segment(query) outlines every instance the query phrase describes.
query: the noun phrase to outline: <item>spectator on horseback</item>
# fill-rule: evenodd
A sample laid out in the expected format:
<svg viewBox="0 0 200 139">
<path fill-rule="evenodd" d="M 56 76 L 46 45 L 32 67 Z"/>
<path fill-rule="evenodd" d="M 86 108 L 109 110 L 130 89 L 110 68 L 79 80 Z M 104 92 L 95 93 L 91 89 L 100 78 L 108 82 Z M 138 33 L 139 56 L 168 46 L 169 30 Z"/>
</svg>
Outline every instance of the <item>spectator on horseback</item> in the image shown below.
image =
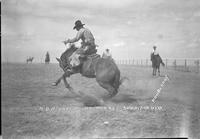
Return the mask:
<svg viewBox="0 0 200 139">
<path fill-rule="evenodd" d="M 102 57 L 103 58 L 108 59 L 112 59 L 112 56 L 109 50 L 110 49 L 106 49 L 105 53 L 104 51 Z"/>
<path fill-rule="evenodd" d="M 78 19 L 75 23 L 75 25 L 73 29 L 76 29 L 77 30 L 77 34 L 76 37 L 72 38 L 73 39 L 68 39 L 65 41 L 64 42 L 65 46 L 68 43 L 73 43 L 79 41 L 80 39 L 82 40 L 81 44 L 81 48 L 72 55 L 71 60 L 72 67 L 75 67 L 80 65 L 80 61 L 76 61 L 80 59 L 77 59 L 77 57 L 81 56 L 85 56 L 93 54 L 97 52 L 95 42 L 94 36 L 93 35 L 89 29 L 85 28 L 84 27 L 85 24 L 81 24 L 83 23 L 79 20 Z"/>
<path fill-rule="evenodd" d="M 158 47 L 154 46 L 153 47 L 153 52 L 151 54 L 151 58 L 153 70 L 153 75 L 156 75 L 156 70 L 157 68 L 160 76 L 160 65 L 161 63 L 164 67 L 165 65 L 162 60 L 162 59 L 159 54 L 157 50 L 155 49 Z"/>
</svg>

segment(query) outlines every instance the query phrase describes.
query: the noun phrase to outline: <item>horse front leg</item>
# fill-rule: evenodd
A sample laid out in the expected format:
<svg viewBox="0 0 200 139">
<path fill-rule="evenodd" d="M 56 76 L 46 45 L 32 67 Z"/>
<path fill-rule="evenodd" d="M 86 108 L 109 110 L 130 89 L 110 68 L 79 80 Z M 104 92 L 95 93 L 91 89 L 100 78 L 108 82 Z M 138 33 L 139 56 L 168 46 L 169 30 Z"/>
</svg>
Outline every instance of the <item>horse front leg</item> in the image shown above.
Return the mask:
<svg viewBox="0 0 200 139">
<path fill-rule="evenodd" d="M 54 82 L 53 81 L 52 86 L 56 86 L 60 83 L 63 78 L 64 74 Z"/>
<path fill-rule="evenodd" d="M 70 76 L 66 73 L 64 73 L 62 77 L 64 83 L 66 88 L 69 88 L 67 89 L 71 88 L 69 84 L 66 79 L 66 78 Z"/>
<path fill-rule="evenodd" d="M 67 79 L 65 78 L 70 77 L 70 75 L 74 74 L 70 72 L 65 72 L 65 74 L 63 74 L 62 78 L 64 82 L 66 88 L 70 90 L 69 91 L 76 95 L 79 95 L 77 96 L 81 95 L 79 91 L 78 94 L 70 85 L 67 81 Z"/>
<path fill-rule="evenodd" d="M 66 88 L 70 90 L 70 91 L 74 93 L 74 90 L 73 89 L 67 81 L 67 79 L 65 78 L 70 77 L 70 75 L 74 74 L 74 73 L 69 71 L 68 73 L 68 71 L 64 73 L 62 77 L 64 83 Z"/>
<path fill-rule="evenodd" d="M 158 73 L 160 77 L 160 67 L 158 67 Z"/>
</svg>

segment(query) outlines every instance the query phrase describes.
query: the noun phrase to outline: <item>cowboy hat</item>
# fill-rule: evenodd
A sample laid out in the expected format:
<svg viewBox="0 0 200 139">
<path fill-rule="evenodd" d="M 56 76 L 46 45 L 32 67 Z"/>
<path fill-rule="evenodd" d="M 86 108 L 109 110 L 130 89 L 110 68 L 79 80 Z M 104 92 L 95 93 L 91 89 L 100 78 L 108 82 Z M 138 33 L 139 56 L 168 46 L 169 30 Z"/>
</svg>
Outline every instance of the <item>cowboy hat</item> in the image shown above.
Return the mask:
<svg viewBox="0 0 200 139">
<path fill-rule="evenodd" d="M 78 19 L 75 23 L 75 26 L 72 28 L 75 29 L 78 27 L 81 27 L 86 24 L 81 24 L 83 23 L 79 20 Z"/>
</svg>

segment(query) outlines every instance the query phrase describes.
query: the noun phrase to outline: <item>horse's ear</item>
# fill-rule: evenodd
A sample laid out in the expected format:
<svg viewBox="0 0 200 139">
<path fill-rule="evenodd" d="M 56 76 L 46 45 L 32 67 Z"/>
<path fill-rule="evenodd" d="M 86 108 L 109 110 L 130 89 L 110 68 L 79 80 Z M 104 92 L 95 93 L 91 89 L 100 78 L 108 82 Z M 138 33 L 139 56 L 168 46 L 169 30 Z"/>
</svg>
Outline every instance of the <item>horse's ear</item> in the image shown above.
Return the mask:
<svg viewBox="0 0 200 139">
<path fill-rule="evenodd" d="M 62 59 L 57 58 L 56 59 L 60 64 L 61 60 Z"/>
<path fill-rule="evenodd" d="M 61 59 L 56 57 L 56 60 L 60 63 L 62 63 Z"/>
</svg>

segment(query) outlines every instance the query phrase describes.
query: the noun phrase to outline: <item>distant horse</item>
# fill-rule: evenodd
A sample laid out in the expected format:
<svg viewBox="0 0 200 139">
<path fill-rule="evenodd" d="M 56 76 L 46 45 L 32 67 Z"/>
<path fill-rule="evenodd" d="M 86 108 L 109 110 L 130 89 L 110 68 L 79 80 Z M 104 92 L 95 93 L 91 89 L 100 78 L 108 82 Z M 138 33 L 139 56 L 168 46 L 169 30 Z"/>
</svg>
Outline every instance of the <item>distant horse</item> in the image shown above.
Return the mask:
<svg viewBox="0 0 200 139">
<path fill-rule="evenodd" d="M 26 59 L 26 62 L 29 63 L 29 62 L 32 63 L 32 62 L 34 58 L 35 57 L 30 57 Z"/>
<path fill-rule="evenodd" d="M 166 66 L 165 65 L 162 60 L 160 56 L 158 55 L 154 55 L 152 52 L 151 57 L 153 72 L 153 76 L 156 76 L 157 69 L 158 71 L 159 77 L 160 75 L 160 64 L 162 64 L 162 66 Z"/>
<path fill-rule="evenodd" d="M 120 76 L 120 72 L 117 66 L 113 60 L 105 59 L 100 57 L 100 56 L 96 54 L 94 55 L 97 55 L 92 58 L 89 56 L 86 57 L 85 60 L 82 60 L 81 64 L 77 69 L 76 67 L 76 71 L 72 73 L 67 69 L 70 68 L 70 62 L 69 57 L 79 48 L 77 48 L 73 45 L 65 51 L 61 56 L 59 60 L 59 58 L 55 58 L 58 60 L 59 64 L 59 66 L 63 69 L 64 73 L 57 81 L 52 84 L 54 86 L 58 85 L 62 79 L 63 79 L 66 89 L 67 87 L 70 91 L 72 89 L 68 83 L 66 79 L 66 77 L 70 77 L 70 75 L 74 74 L 79 73 L 83 76 L 90 78 L 96 78 L 96 80 L 100 86 L 107 90 L 109 93 L 108 97 L 106 98 L 111 98 L 115 96 L 118 92 L 118 89 L 121 83 Z"/>
</svg>

